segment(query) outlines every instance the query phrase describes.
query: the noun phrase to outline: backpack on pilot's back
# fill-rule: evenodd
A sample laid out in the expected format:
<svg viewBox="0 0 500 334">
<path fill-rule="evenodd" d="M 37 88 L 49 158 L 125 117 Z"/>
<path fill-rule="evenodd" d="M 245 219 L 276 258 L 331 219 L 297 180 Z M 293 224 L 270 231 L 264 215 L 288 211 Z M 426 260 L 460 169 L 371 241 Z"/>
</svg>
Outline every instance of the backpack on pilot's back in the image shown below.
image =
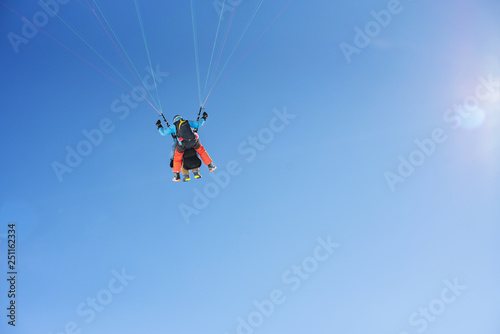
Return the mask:
<svg viewBox="0 0 500 334">
<path fill-rule="evenodd" d="M 186 149 L 194 146 L 197 138 L 190 125 L 188 120 L 180 119 L 174 123 L 176 131 L 176 135 L 178 139 L 182 144 L 182 148 Z"/>
</svg>

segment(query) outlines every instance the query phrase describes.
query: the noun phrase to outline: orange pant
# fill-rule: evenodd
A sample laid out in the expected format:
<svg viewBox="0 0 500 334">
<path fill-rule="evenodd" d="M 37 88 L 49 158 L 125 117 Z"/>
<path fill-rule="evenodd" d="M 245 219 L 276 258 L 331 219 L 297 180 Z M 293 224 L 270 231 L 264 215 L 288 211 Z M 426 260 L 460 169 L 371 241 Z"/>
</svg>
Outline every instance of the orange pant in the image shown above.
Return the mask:
<svg viewBox="0 0 500 334">
<path fill-rule="evenodd" d="M 179 173 L 181 171 L 182 163 L 182 159 L 184 152 L 181 147 L 182 152 L 179 152 L 179 146 L 177 146 L 175 150 L 173 162 L 173 172 Z M 212 160 L 208 154 L 203 146 L 198 142 L 197 143 L 194 147 L 193 147 L 200 157 L 205 164 L 206 165 L 212 163 Z"/>
</svg>

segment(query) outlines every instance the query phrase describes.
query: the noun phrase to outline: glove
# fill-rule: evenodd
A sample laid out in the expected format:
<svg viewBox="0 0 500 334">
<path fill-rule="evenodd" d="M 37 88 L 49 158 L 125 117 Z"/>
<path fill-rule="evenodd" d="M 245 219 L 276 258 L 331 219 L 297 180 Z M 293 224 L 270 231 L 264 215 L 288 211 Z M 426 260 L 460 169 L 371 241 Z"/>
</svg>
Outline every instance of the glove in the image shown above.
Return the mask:
<svg viewBox="0 0 500 334">
<path fill-rule="evenodd" d="M 156 123 L 157 128 L 159 129 L 163 127 L 160 120 L 159 119 Z"/>
<path fill-rule="evenodd" d="M 208 116 L 209 115 L 205 112 L 204 111 L 202 117 L 206 122 L 206 120 Z"/>
<path fill-rule="evenodd" d="M 170 163 L 170 167 L 173 168 L 173 161 L 171 158 Z"/>
</svg>

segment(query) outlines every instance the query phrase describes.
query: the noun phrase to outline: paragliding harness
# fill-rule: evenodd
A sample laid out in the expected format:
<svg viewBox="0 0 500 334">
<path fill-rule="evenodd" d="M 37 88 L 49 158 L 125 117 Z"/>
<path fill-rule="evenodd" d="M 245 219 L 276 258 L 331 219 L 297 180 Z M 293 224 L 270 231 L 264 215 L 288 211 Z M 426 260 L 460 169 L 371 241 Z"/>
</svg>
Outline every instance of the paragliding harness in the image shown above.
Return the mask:
<svg viewBox="0 0 500 334">
<path fill-rule="evenodd" d="M 176 131 L 176 136 L 184 150 L 191 148 L 196 145 L 198 138 L 197 132 L 198 128 L 192 129 L 188 120 L 180 119 L 174 123 Z M 203 107 L 201 106 L 198 114 L 197 121 L 199 121 L 201 113 Z"/>
<path fill-rule="evenodd" d="M 176 130 L 176 134 L 177 138 L 181 144 L 182 148 L 185 150 L 189 148 L 191 148 L 196 145 L 197 140 L 197 136 L 196 135 L 193 131 L 189 123 L 189 121 L 182 119 L 180 119 L 174 123 Z"/>
<path fill-rule="evenodd" d="M 187 170 L 197 169 L 203 164 L 199 157 L 195 149 L 191 147 L 184 150 L 183 159 L 183 168 Z M 187 121 L 183 121 L 185 122 L 179 125 L 175 123 L 181 123 L 179 120 L 178 122 L 174 123 L 176 126 L 176 131 L 184 149 L 186 147 L 185 142 L 186 137 L 190 137 L 192 133 L 195 138 L 193 146 L 198 138 L 197 133 L 199 128 L 192 129 L 189 125 Z M 184 134 L 182 136 L 180 131 L 183 126 L 188 134 L 189 135 Z M 204 109 L 200 107 L 197 119 L 199 121 L 202 109 Z M 187 128 L 185 125 L 183 124 L 187 124 Z"/>
<path fill-rule="evenodd" d="M 190 170 L 195 169 L 200 167 L 202 163 L 196 152 L 193 148 L 191 148 L 184 151 L 183 160 L 183 168 L 187 170 Z"/>
</svg>

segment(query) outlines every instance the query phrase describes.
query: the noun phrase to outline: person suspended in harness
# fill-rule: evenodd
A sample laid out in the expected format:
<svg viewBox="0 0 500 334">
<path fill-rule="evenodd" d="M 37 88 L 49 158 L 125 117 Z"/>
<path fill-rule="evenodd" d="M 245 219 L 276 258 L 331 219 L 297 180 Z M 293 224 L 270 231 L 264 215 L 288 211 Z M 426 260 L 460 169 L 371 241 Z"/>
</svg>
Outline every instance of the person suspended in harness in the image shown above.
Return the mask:
<svg viewBox="0 0 500 334">
<path fill-rule="evenodd" d="M 166 129 L 164 129 L 159 119 L 156 124 L 161 135 L 166 136 L 171 134 L 175 134 L 177 141 L 173 159 L 173 166 L 174 178 L 171 180 L 175 182 L 180 182 L 180 175 L 182 164 L 182 159 L 185 151 L 191 148 L 195 150 L 203 161 L 208 167 L 210 172 L 214 171 L 217 167 L 213 165 L 212 160 L 204 148 L 200 143 L 198 134 L 192 130 L 198 128 L 206 121 L 208 114 L 204 112 L 201 120 L 195 121 L 184 120 L 180 115 L 176 115 L 173 119 L 173 124 Z"/>
<path fill-rule="evenodd" d="M 183 182 L 186 182 L 190 180 L 190 171 L 192 171 L 194 178 L 198 179 L 202 177 L 200 173 L 199 168 L 203 162 L 199 158 L 196 151 L 192 148 L 185 150 L 183 157 L 181 170 L 183 178 Z M 173 161 L 176 148 L 177 144 L 177 140 L 175 136 L 172 136 L 173 140 L 173 144 L 171 149 L 170 160 L 170 167 L 173 168 Z"/>
</svg>

